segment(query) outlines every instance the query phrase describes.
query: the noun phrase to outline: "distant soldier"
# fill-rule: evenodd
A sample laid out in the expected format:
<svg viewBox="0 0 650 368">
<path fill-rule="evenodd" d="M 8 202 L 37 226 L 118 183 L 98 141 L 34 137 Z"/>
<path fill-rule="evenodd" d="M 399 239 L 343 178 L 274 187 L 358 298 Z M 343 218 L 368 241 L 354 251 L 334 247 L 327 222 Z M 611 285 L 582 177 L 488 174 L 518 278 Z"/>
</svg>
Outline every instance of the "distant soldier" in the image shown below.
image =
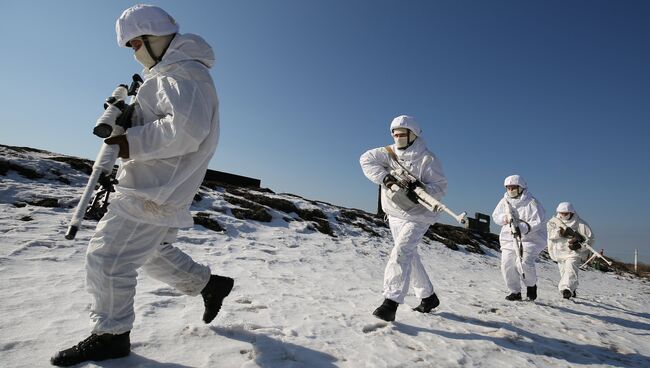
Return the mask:
<svg viewBox="0 0 650 368">
<path fill-rule="evenodd" d="M 501 247 L 501 269 L 504 280 L 510 292 L 506 299 L 511 301 L 522 300 L 521 291 L 521 284 L 522 280 L 526 287 L 528 300 L 533 300 L 537 299 L 537 279 L 535 261 L 546 244 L 546 232 L 544 231 L 545 211 L 541 204 L 528 190 L 525 180 L 520 175 L 510 175 L 504 181 L 506 192 L 496 207 L 492 215 L 495 223 L 502 226 L 499 238 Z"/>
<path fill-rule="evenodd" d="M 576 290 L 578 286 L 578 272 L 580 264 L 588 253 L 583 244 L 593 245 L 595 238 L 589 225 L 582 219 L 578 215 L 573 206 L 570 202 L 561 202 L 557 207 L 555 216 L 547 223 L 548 241 L 548 251 L 551 258 L 558 263 L 560 274 L 560 279 L 558 288 L 565 299 L 576 297 Z"/>
<path fill-rule="evenodd" d="M 413 193 L 409 192 L 398 196 L 390 189 L 398 180 L 391 174 L 391 170 L 398 169 L 400 164 L 408 169 L 419 180 L 426 192 L 438 200 L 446 194 L 447 182 L 440 162 L 435 155 L 428 150 L 424 141 L 420 136 L 421 132 L 419 125 L 413 117 L 403 115 L 395 118 L 390 125 L 390 131 L 395 143 L 389 146 L 372 149 L 361 155 L 360 162 L 364 173 L 369 180 L 381 186 L 381 205 L 387 215 L 394 242 L 394 246 L 392 250 L 385 269 L 383 290 L 384 302 L 372 314 L 386 321 L 393 321 L 399 304 L 403 304 L 411 278 L 417 298 L 421 298 L 421 303 L 415 310 L 426 314 L 439 305 L 439 302 L 416 248 L 431 224 L 435 223 L 439 213 L 430 211 L 413 199 Z"/>
</svg>

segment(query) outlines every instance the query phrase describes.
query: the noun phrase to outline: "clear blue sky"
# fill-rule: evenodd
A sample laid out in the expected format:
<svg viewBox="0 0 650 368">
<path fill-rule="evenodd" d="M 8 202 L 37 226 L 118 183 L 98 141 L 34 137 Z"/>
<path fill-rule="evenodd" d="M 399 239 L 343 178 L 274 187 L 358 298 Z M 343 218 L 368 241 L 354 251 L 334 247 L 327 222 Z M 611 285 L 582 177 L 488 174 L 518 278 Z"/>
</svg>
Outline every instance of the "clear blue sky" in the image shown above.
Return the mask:
<svg viewBox="0 0 650 368">
<path fill-rule="evenodd" d="M 394 115 L 411 114 L 419 120 L 430 148 L 442 161 L 449 181 L 448 206 L 456 211 L 491 213 L 503 192 L 503 178 L 516 172 L 526 177 L 531 191 L 552 215 L 559 201 L 570 201 L 592 226 L 605 253 L 630 262 L 634 248 L 639 248 L 644 262 L 650 262 L 649 219 L 650 147 L 650 1 L 459 1 L 232 0 L 226 1 L 150 1 L 166 9 L 179 22 L 182 33 L 198 33 L 213 46 L 218 61 L 212 72 L 221 100 L 222 139 L 210 168 L 261 179 L 265 187 L 345 206 L 375 211 L 377 188 L 363 176 L 357 160 L 363 151 L 392 142 L 387 128 Z M 105 99 L 117 84 L 126 82 L 140 67 L 128 49 L 117 48 L 113 22 L 132 1 L 22 1 L 0 2 L 1 77 L 0 102 L 0 144 L 28 146 L 94 159 L 101 141 L 90 133 Z"/>
</svg>

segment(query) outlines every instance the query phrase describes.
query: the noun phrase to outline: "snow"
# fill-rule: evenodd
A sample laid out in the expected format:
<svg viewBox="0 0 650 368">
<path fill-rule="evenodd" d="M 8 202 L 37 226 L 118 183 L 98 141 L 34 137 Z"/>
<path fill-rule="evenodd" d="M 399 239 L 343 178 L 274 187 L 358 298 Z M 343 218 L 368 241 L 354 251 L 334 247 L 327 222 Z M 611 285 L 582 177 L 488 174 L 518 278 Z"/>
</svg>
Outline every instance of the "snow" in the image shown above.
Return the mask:
<svg viewBox="0 0 650 368">
<path fill-rule="evenodd" d="M 227 230 L 218 233 L 198 225 L 180 232 L 176 245 L 202 263 L 209 264 L 213 272 L 235 278 L 235 286 L 217 318 L 207 326 L 201 320 L 203 307 L 200 297 L 189 297 L 140 273 L 135 302 L 136 322 L 131 334 L 132 354 L 126 358 L 79 365 L 86 367 L 515 367 L 650 367 L 650 291 L 647 280 L 596 271 L 581 272 L 577 299 L 563 300 L 556 286 L 559 278 L 556 264 L 549 261 L 538 262 L 538 302 L 506 302 L 506 290 L 499 271 L 499 253 L 484 247 L 486 255 L 451 250 L 439 242 L 424 240 L 419 251 L 442 304 L 432 314 L 424 315 L 410 309 L 419 303 L 412 294 L 398 310 L 396 322 L 386 323 L 370 315 L 381 302 L 383 269 L 392 243 L 387 227 L 374 226 L 379 238 L 355 225 L 336 220 L 343 208 L 290 195 L 253 192 L 290 201 L 301 209 L 318 208 L 327 215 L 334 237 L 314 230 L 313 224 L 290 214 L 268 208 L 273 220 L 266 223 L 235 218 L 230 210 L 238 206 L 224 200 L 225 189 L 201 189 L 202 200 L 194 204 L 191 211 L 207 213 Z M 75 241 L 63 239 L 69 218 L 88 176 L 63 162 L 49 160 L 54 154 L 30 151 L 20 152 L 0 146 L 0 160 L 46 173 L 39 179 L 28 179 L 9 168 L 0 181 L 0 367 L 46 367 L 55 351 L 72 346 L 88 335 L 89 296 L 85 290 L 84 255 L 95 221 L 84 221 Z M 57 208 L 25 204 L 44 198 L 58 199 Z M 72 185 L 63 184 L 61 177 L 67 178 Z"/>
</svg>

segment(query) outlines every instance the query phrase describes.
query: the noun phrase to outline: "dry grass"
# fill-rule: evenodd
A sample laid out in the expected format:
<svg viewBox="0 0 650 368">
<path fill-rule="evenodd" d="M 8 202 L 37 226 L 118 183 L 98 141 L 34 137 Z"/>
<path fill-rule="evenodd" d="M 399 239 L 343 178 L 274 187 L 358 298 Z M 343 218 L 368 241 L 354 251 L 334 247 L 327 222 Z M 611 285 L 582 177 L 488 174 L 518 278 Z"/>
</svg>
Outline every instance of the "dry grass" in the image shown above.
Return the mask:
<svg viewBox="0 0 650 368">
<path fill-rule="evenodd" d="M 634 263 L 626 263 L 622 262 L 612 259 L 614 269 L 620 271 L 628 273 L 633 274 L 639 277 L 650 279 L 650 264 L 641 263 L 637 263 L 637 272 L 635 272 Z"/>
</svg>

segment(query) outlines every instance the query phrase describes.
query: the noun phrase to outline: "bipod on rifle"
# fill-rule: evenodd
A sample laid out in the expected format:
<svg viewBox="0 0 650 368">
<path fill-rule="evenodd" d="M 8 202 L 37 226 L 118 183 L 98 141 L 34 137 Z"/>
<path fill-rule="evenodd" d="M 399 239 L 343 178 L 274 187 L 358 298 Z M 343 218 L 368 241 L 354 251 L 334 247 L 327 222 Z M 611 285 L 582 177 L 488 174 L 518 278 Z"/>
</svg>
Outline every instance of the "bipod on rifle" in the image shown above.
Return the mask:
<svg viewBox="0 0 650 368">
<path fill-rule="evenodd" d="M 95 188 L 97 192 L 96 193 L 84 216 L 84 219 L 89 220 L 94 220 L 99 221 L 107 211 L 110 193 L 115 192 L 114 185 L 119 182 L 112 177 L 113 176 L 102 173 Z"/>
</svg>

